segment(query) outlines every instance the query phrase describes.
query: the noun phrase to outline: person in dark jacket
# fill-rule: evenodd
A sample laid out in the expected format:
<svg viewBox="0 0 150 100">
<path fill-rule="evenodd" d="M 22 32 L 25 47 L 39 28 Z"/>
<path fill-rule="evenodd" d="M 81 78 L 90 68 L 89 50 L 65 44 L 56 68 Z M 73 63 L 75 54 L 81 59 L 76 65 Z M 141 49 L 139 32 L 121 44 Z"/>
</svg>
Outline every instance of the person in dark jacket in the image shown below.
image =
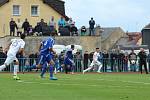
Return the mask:
<svg viewBox="0 0 150 100">
<path fill-rule="evenodd" d="M 89 56 L 88 51 L 85 51 L 83 61 L 84 65 L 84 69 L 87 69 L 88 68 L 88 64 Z"/>
<path fill-rule="evenodd" d="M 41 36 L 42 34 L 42 28 L 38 22 L 36 26 L 35 25 L 34 31 L 37 36 Z"/>
<path fill-rule="evenodd" d="M 117 59 L 117 53 L 116 55 L 115 50 L 114 48 L 110 54 L 110 58 L 111 68 L 112 73 L 114 71 L 116 71 L 115 63 Z"/>
<path fill-rule="evenodd" d="M 89 22 L 89 27 L 90 25 L 89 30 L 90 34 L 88 35 L 92 36 L 90 35 L 95 35 L 94 32 L 94 30 L 95 22 L 93 18 L 91 18 L 91 20 Z"/>
<path fill-rule="evenodd" d="M 24 24 L 23 22 L 22 28 L 24 29 L 24 30 L 25 35 L 27 33 L 28 35 L 29 31 L 28 33 L 30 25 L 26 17 Z"/>
<path fill-rule="evenodd" d="M 107 72 L 108 61 L 109 55 L 106 50 L 104 50 L 103 55 L 103 71 L 106 72 Z"/>
<path fill-rule="evenodd" d="M 139 54 L 138 52 L 139 62 L 139 69 L 142 75 L 142 67 L 144 64 L 144 68 L 147 75 L 148 74 L 147 65 L 147 55 L 143 48 L 141 48 Z"/>
<path fill-rule="evenodd" d="M 3 49 L 4 48 L 0 47 L 0 65 L 3 65 L 7 56 L 3 51 Z"/>
<path fill-rule="evenodd" d="M 9 21 L 10 29 L 10 36 L 13 36 L 11 35 L 15 36 L 15 28 L 18 29 L 17 26 L 16 22 L 13 20 L 13 19 L 12 17 L 10 23 Z"/>
</svg>

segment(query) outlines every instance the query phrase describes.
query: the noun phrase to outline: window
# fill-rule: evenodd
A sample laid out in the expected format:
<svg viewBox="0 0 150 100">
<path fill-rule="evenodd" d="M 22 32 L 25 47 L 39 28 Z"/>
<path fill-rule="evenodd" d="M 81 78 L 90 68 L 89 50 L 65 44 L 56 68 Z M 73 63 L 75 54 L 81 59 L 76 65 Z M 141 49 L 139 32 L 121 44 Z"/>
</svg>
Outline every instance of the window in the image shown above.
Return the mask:
<svg viewBox="0 0 150 100">
<path fill-rule="evenodd" d="M 19 16 L 20 14 L 20 6 L 18 5 L 13 5 L 13 16 Z"/>
<path fill-rule="evenodd" d="M 38 16 L 39 15 L 38 12 L 38 6 L 36 5 L 32 5 L 31 8 L 31 16 Z"/>
</svg>

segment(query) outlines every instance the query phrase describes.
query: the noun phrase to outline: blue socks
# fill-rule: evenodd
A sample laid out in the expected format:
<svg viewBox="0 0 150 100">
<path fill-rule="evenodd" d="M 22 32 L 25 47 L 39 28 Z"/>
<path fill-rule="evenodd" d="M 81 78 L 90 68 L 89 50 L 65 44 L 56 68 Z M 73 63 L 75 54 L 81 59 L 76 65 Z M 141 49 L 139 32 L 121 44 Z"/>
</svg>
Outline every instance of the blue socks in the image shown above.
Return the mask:
<svg viewBox="0 0 150 100">
<path fill-rule="evenodd" d="M 40 77 L 41 75 L 41 78 L 44 78 L 44 75 L 46 72 L 47 67 L 47 63 L 45 63 L 44 65 L 43 63 L 42 70 Z"/>
<path fill-rule="evenodd" d="M 51 64 L 49 70 L 50 74 L 50 78 L 54 77 L 53 76 L 53 70 L 54 70 L 52 65 Z"/>
</svg>

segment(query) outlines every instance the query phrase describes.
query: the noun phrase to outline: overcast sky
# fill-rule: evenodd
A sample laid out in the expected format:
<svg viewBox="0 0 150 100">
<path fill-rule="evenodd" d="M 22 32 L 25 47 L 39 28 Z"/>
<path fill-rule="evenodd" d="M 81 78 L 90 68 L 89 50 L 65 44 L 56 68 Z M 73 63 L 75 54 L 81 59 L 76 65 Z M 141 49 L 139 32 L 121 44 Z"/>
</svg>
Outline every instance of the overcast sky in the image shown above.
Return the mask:
<svg viewBox="0 0 150 100">
<path fill-rule="evenodd" d="M 92 17 L 95 19 L 96 23 L 103 27 L 120 27 L 125 31 L 135 32 L 136 31 L 141 31 L 142 28 L 149 23 L 150 23 L 150 0 L 63 0 L 67 3 L 65 3 L 66 9 L 66 14 L 70 17 L 72 17 L 78 27 L 80 27 L 84 24 L 87 28 L 88 26 L 88 22 L 91 17 Z"/>
</svg>

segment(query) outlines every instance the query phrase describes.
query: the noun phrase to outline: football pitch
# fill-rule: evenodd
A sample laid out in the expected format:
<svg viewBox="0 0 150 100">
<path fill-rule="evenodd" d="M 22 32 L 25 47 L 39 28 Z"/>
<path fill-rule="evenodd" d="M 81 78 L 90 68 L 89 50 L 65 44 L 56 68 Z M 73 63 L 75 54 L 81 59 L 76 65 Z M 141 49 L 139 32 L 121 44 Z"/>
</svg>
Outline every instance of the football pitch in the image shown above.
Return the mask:
<svg viewBox="0 0 150 100">
<path fill-rule="evenodd" d="M 34 73 L 18 74 L 21 78 L 21 80 L 17 81 L 12 79 L 12 75 L 9 73 L 0 73 L 0 100 L 150 100 L 150 75 L 143 74 L 143 75 L 139 74 L 127 73 L 126 74 L 120 73 L 114 73 L 96 74 L 98 73 L 92 74 L 83 74 L 85 75 L 79 74 L 72 75 L 60 74 L 56 75 L 56 76 L 59 80 L 55 81 L 51 81 L 48 77 L 48 72 L 46 78 L 44 79 L 39 78 L 39 73 Z"/>
</svg>

